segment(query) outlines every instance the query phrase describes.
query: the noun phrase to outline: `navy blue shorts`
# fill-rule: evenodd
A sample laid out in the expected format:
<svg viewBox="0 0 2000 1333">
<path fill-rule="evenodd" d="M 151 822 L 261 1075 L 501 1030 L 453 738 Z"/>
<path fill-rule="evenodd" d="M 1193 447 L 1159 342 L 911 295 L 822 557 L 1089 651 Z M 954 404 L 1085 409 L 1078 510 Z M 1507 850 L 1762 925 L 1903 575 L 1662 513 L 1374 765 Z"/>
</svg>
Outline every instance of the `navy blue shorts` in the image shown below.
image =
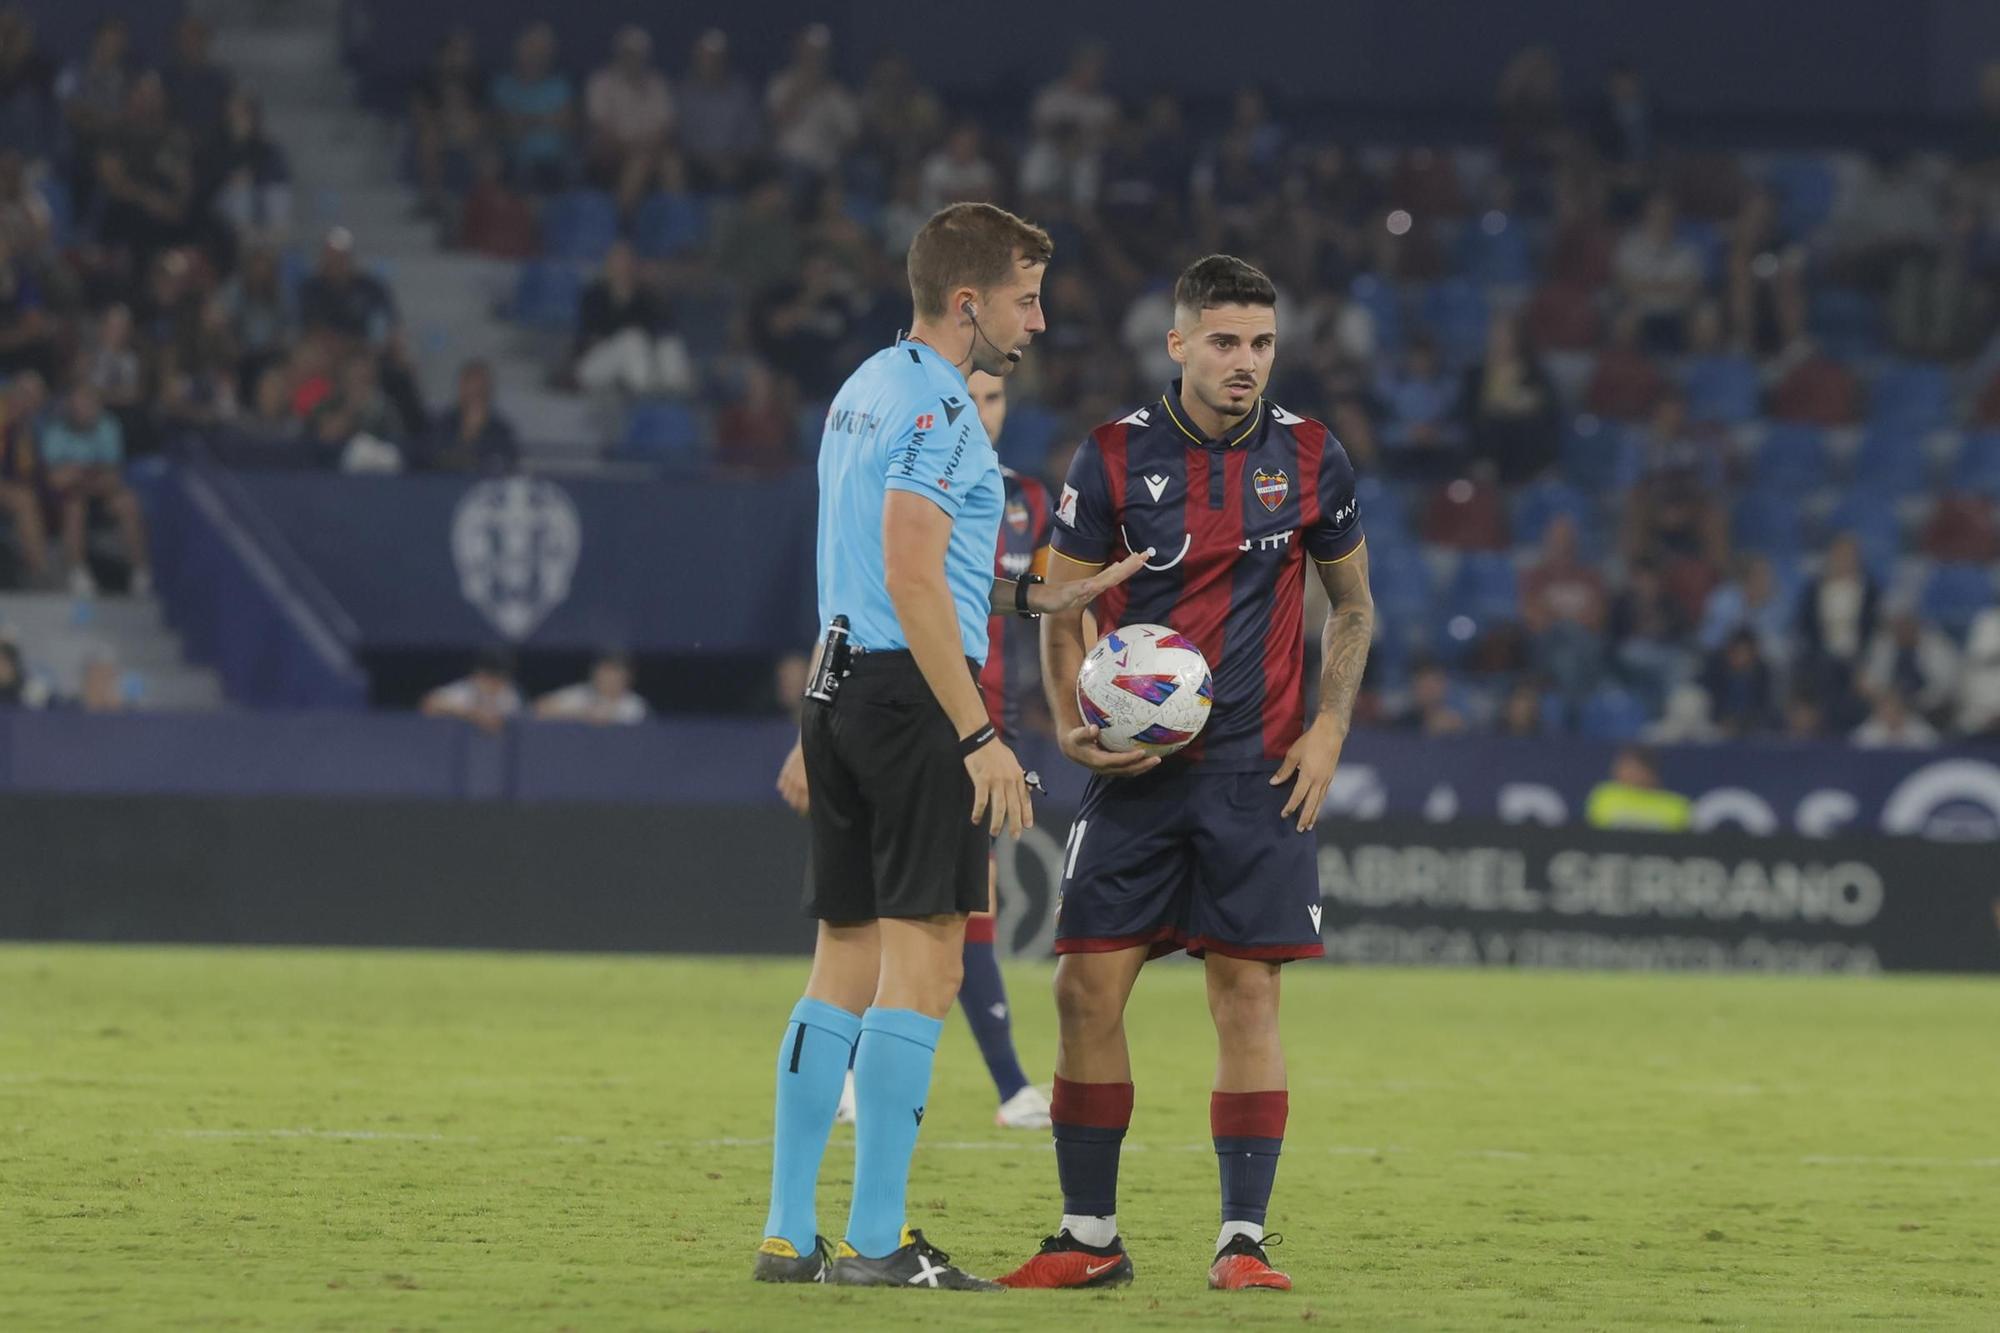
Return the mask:
<svg viewBox="0 0 2000 1333">
<path fill-rule="evenodd" d="M 1066 846 L 1055 946 L 1057 953 L 1103 952 L 1147 945 L 1151 958 L 1184 949 L 1196 958 L 1211 950 L 1232 957 L 1281 961 L 1322 956 L 1316 834 L 1297 832 L 1296 817 L 1279 817 L 1295 783 L 1271 786 L 1269 773 L 1210 773 L 1169 764 L 1137 778 L 1090 779 Z"/>
</svg>

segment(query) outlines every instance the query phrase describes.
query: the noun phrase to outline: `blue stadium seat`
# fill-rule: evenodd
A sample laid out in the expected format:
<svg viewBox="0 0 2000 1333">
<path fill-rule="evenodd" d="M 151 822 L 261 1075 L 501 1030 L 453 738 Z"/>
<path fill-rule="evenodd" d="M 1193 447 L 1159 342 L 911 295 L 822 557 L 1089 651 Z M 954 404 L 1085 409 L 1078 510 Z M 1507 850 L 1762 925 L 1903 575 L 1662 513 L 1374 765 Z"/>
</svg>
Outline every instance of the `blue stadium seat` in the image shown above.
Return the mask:
<svg viewBox="0 0 2000 1333">
<path fill-rule="evenodd" d="M 521 265 L 509 314 L 515 321 L 536 329 L 553 332 L 568 331 L 575 326 L 582 293 L 582 280 L 575 268 L 565 263 L 546 261 L 531 261 Z"/>
<path fill-rule="evenodd" d="M 1717 284 L 1722 279 L 1729 246 L 1729 236 L 1720 224 L 1704 219 L 1684 219 L 1677 225 L 1677 239 L 1693 246 L 1701 256 L 1706 283 Z"/>
<path fill-rule="evenodd" d="M 1532 483 L 1520 490 L 1513 500 L 1510 526 L 1514 541 L 1522 545 L 1537 545 L 1542 539 L 1543 532 L 1554 518 L 1565 514 L 1574 519 L 1579 530 L 1579 537 L 1587 541 L 1593 529 L 1594 506 L 1583 492 L 1563 481 L 1549 478 Z"/>
<path fill-rule="evenodd" d="M 1355 494 L 1364 531 L 1371 542 L 1394 542 L 1407 545 L 1411 536 L 1407 500 L 1397 487 L 1377 476 L 1367 475 L 1356 478 Z"/>
<path fill-rule="evenodd" d="M 1578 712 L 1577 729 L 1582 736 L 1601 741 L 1623 742 L 1636 739 L 1649 720 L 1645 706 L 1637 696 L 1617 686 L 1605 685 L 1598 688 L 1584 701 Z"/>
<path fill-rule="evenodd" d="M 1371 546 L 1370 567 L 1370 586 L 1385 639 L 1393 639 L 1405 648 L 1420 646 L 1428 640 L 1429 621 L 1435 601 L 1428 568 L 1423 558 L 1413 545 L 1396 545 L 1379 549 Z"/>
<path fill-rule="evenodd" d="M 1380 351 L 1391 353 L 1401 350 L 1404 342 L 1404 324 L 1399 293 L 1393 285 L 1372 274 L 1363 274 L 1352 280 L 1349 291 L 1350 298 L 1368 310 L 1374 320 L 1377 345 Z"/>
<path fill-rule="evenodd" d="M 1763 385 L 1756 366 L 1749 358 L 1731 355 L 1714 355 L 1690 359 L 1686 369 L 1683 386 L 1688 399 L 1689 415 L 1692 421 L 1736 425 L 1751 420 L 1758 414 Z"/>
<path fill-rule="evenodd" d="M 1635 485 L 1643 470 L 1644 460 L 1643 442 L 1637 432 L 1590 415 L 1572 418 L 1566 425 L 1563 446 L 1563 472 L 1571 483 L 1588 494 L 1600 496 L 1626 490 Z"/>
<path fill-rule="evenodd" d="M 1826 484 L 1830 469 L 1822 429 L 1808 424 L 1782 422 L 1771 425 L 1758 447 L 1752 463 L 1752 478 L 1757 487 L 1789 496 L 1795 501 L 1806 493 Z"/>
<path fill-rule="evenodd" d="M 1966 434 L 1961 444 L 1953 471 L 1953 482 L 1957 488 L 1992 497 L 2000 497 L 2000 431 L 1988 430 Z"/>
<path fill-rule="evenodd" d="M 1486 294 L 1477 284 L 1462 278 L 1445 278 L 1426 287 L 1418 303 L 1421 320 L 1433 333 L 1446 358 L 1454 363 L 1469 364 L 1483 356 L 1489 316 Z"/>
<path fill-rule="evenodd" d="M 1838 194 L 1838 180 L 1832 167 L 1824 158 L 1808 155 L 1794 155 L 1777 159 L 1770 166 L 1765 179 L 1777 198 L 1779 225 L 1794 236 L 1804 236 L 1822 225 L 1832 213 Z"/>
<path fill-rule="evenodd" d="M 1901 427 L 1871 426 L 1863 435 L 1853 460 L 1853 479 L 1858 493 L 1898 499 L 1922 493 L 1928 489 L 1928 463 L 1920 433 Z"/>
<path fill-rule="evenodd" d="M 1952 386 L 1949 374 L 1942 366 L 1922 364 L 1900 364 L 1887 369 L 1876 379 L 1869 396 L 1868 420 L 1871 424 L 1895 427 L 1910 431 L 1927 432 L 1943 428 L 1950 423 Z"/>
<path fill-rule="evenodd" d="M 1975 616 L 1994 604 L 1995 598 L 1993 579 L 1987 567 L 1981 564 L 1941 563 L 1934 568 L 1923 589 L 1921 597 L 1922 613 L 1962 640 Z"/>
<path fill-rule="evenodd" d="M 642 256 L 656 259 L 669 257 L 697 249 L 706 237 L 707 221 L 703 201 L 695 195 L 655 193 L 642 201 L 633 218 L 633 234 L 635 247 Z"/>
<path fill-rule="evenodd" d="M 1885 579 L 1892 574 L 1903 547 L 1902 526 L 1891 504 L 1884 503 L 1884 494 L 1857 480 L 1853 489 L 1828 515 L 1824 527 L 1828 539 L 1841 532 L 1853 533 L 1860 546 L 1864 565 L 1877 579 Z"/>
<path fill-rule="evenodd" d="M 1849 360 L 1880 355 L 1884 347 L 1883 316 L 1879 302 L 1866 292 L 1843 288 L 1818 288 L 1809 295 L 1808 329 L 1827 353 L 1838 359 Z"/>
<path fill-rule="evenodd" d="M 657 401 L 636 404 L 629 413 L 619 455 L 624 458 L 690 467 L 699 466 L 707 461 L 707 441 L 700 416 L 692 407 L 682 403 Z"/>
<path fill-rule="evenodd" d="M 68 245 L 75 218 L 74 200 L 69 186 L 59 174 L 49 171 L 35 181 L 35 186 L 50 213 L 51 238 L 58 250 Z"/>
<path fill-rule="evenodd" d="M 1526 287 L 1535 281 L 1536 273 L 1527 229 L 1522 219 L 1495 213 L 1468 221 L 1461 233 L 1457 247 L 1457 271 L 1480 285 Z"/>
<path fill-rule="evenodd" d="M 553 258 L 592 261 L 600 260 L 617 238 L 619 226 L 616 203 L 610 195 L 601 191 L 580 189 L 568 191 L 549 200 L 542 212 L 541 227 L 545 254 Z"/>
<path fill-rule="evenodd" d="M 1505 552 L 1471 551 L 1464 554 L 1444 599 L 1444 612 L 1448 617 L 1462 615 L 1470 617 L 1482 629 L 1490 625 L 1518 621 L 1520 608 L 1518 580 L 1512 559 Z"/>
<path fill-rule="evenodd" d="M 1741 549 L 1767 555 L 1774 558 L 1796 559 L 1802 547 L 1802 527 L 1798 510 L 1798 496 L 1757 489 L 1744 495 L 1737 501 L 1732 514 L 1732 531 L 1734 544 Z"/>
</svg>

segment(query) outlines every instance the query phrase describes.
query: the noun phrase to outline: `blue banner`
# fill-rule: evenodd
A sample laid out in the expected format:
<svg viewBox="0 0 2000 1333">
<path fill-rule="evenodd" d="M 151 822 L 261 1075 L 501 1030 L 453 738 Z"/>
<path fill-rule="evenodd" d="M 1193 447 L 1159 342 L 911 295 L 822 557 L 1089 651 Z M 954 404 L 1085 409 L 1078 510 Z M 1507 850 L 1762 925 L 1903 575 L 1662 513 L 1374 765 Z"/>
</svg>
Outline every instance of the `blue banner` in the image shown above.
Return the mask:
<svg viewBox="0 0 2000 1333">
<path fill-rule="evenodd" d="M 643 653 L 767 653 L 802 650 L 812 642 L 815 619 L 813 579 L 814 482 L 808 474 L 770 482 L 606 480 L 519 476 L 498 478 L 366 477 L 254 472 L 239 474 L 240 494 L 259 511 L 261 532 L 276 535 L 352 622 L 359 650 L 450 649 L 500 641 L 535 649 L 587 651 L 612 643 Z"/>
</svg>

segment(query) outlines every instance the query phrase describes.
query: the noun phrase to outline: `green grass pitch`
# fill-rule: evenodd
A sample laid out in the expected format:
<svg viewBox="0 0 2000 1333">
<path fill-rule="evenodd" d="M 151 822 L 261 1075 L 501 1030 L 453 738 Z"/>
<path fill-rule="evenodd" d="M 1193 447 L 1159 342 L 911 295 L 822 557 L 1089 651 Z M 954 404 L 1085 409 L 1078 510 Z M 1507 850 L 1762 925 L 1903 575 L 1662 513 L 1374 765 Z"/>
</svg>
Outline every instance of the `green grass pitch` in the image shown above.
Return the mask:
<svg viewBox="0 0 2000 1333">
<path fill-rule="evenodd" d="M 1120 1214 L 1140 1279 L 1125 1292 L 971 1295 L 757 1287 L 746 1279 L 766 1200 L 771 1066 L 802 961 L 15 946 L 0 949 L 0 1329 L 372 1329 L 381 1330 L 1336 1328 L 2000 1328 L 2000 985 L 1964 979 L 1874 981 L 1288 969 L 1285 982 L 1293 1114 L 1272 1217 L 1296 1293 L 1213 1294 L 1203 1286 L 1217 1193 L 1205 1118 L 1212 1051 L 1196 967 L 1157 964 L 1140 983 L 1131 1020 L 1138 1100 Z M 1046 1137 L 993 1128 L 990 1090 L 961 1019 L 949 1026 L 912 1179 L 911 1219 L 974 1271 L 999 1272 L 1029 1252 L 1058 1213 Z M 1049 1070 L 1053 1032 L 1045 966 L 1010 971 L 1025 1063 Z M 836 1233 L 845 1214 L 852 1134 L 838 1131 L 820 1196 L 822 1228 Z"/>
</svg>

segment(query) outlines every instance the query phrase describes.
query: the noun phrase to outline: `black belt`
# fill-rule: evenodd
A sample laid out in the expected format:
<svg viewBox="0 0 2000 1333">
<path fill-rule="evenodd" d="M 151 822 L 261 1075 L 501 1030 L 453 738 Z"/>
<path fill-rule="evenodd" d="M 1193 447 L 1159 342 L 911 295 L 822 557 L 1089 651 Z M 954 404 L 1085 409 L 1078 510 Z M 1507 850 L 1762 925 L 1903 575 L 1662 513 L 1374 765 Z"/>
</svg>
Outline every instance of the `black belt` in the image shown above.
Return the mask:
<svg viewBox="0 0 2000 1333">
<path fill-rule="evenodd" d="M 849 675 L 886 672 L 890 673 L 920 671 L 912 652 L 907 649 L 887 650 L 875 650 L 851 648 L 849 662 Z M 970 671 L 977 676 L 981 667 L 970 657 L 964 659 Z"/>
</svg>

